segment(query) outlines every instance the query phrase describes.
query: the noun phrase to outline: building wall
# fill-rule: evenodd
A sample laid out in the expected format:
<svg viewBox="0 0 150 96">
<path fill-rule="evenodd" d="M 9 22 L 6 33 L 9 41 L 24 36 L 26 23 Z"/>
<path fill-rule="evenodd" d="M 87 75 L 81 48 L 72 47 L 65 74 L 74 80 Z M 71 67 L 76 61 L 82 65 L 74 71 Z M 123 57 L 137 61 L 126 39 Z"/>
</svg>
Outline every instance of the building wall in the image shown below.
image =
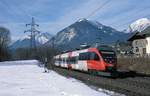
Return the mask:
<svg viewBox="0 0 150 96">
<path fill-rule="evenodd" d="M 138 55 L 143 55 L 147 53 L 147 51 L 150 51 L 148 50 L 147 49 L 147 40 L 145 39 L 136 39 L 138 40 L 134 40 L 132 43 L 133 48 L 133 52 Z M 149 40 L 150 40 L 150 39 L 149 38 Z"/>
<path fill-rule="evenodd" d="M 150 37 L 148 37 L 146 38 L 147 42 L 147 47 L 146 45 L 147 49 L 146 51 L 148 52 L 146 53 L 150 55 Z"/>
</svg>

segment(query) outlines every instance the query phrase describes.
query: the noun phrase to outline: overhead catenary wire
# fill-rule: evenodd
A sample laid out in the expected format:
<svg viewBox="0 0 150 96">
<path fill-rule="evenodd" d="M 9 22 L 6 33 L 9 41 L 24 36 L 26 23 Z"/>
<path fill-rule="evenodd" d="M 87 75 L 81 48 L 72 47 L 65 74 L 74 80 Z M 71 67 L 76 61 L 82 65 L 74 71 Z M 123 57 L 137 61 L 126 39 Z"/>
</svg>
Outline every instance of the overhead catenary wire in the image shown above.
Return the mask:
<svg viewBox="0 0 150 96">
<path fill-rule="evenodd" d="M 133 18 L 135 19 L 131 19 L 131 20 L 121 24 L 115 25 L 113 24 L 117 24 L 115 23 L 108 24 L 110 25 L 114 25 L 114 28 L 115 27 L 128 26 L 129 30 L 133 30 L 131 29 L 130 28 L 130 24 L 138 19 Z M 146 15 L 146 17 L 150 17 L 150 15 Z"/>
<path fill-rule="evenodd" d="M 108 0 L 105 2 L 93 11 L 85 18 L 90 18 L 92 16 L 98 11 L 100 10 L 112 0 Z"/>
<path fill-rule="evenodd" d="M 94 16 L 96 12 L 100 10 L 110 2 L 112 0 L 108 0 L 105 2 L 100 6 L 89 14 L 86 18 L 89 18 L 93 16 L 93 14 Z M 131 20 L 122 24 L 115 25 L 116 27 L 123 26 L 127 25 L 128 24 L 133 21 L 134 20 Z M 142 9 L 140 13 L 144 12 L 143 11 Z M 110 25 L 114 24 L 113 22 L 112 24 L 108 24 Z M 149 17 L 149 15 L 146 16 Z M 139 13 L 138 12 L 138 14 L 139 14 Z M 98 18 L 97 17 L 97 19 L 98 19 Z M 128 26 L 129 26 L 130 25 L 128 25 Z"/>
</svg>

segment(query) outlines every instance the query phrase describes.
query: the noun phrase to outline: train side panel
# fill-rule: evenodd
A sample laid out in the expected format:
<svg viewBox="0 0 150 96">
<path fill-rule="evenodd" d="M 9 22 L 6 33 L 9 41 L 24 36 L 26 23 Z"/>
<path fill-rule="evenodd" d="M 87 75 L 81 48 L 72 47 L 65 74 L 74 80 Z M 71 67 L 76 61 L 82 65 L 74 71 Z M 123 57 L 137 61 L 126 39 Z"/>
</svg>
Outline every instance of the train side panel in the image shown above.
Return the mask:
<svg viewBox="0 0 150 96">
<path fill-rule="evenodd" d="M 55 62 L 54 63 L 55 66 L 59 66 L 59 60 L 58 62 L 59 56 L 60 55 L 56 55 L 54 58 Z"/>
<path fill-rule="evenodd" d="M 116 69 L 115 66 L 116 68 L 115 60 L 116 56 L 115 58 L 115 53 L 113 51 L 109 50 L 104 50 L 102 51 L 97 48 L 87 48 L 89 49 L 78 50 L 71 52 L 66 53 L 58 55 L 54 57 L 56 61 L 55 60 L 55 65 L 58 66 L 60 66 L 64 68 L 75 69 L 75 70 L 86 71 L 90 70 L 99 71 L 109 71 L 109 72 L 114 69 Z"/>
<path fill-rule="evenodd" d="M 86 61 L 79 60 L 79 54 L 82 53 L 87 52 L 89 50 L 87 49 L 83 49 L 85 50 L 80 50 L 72 52 L 72 57 L 77 57 L 77 62 L 75 64 L 71 64 L 72 68 L 78 70 L 80 70 L 83 71 L 81 70 L 86 71 L 88 70 L 87 65 L 87 61 L 85 60 Z"/>
<path fill-rule="evenodd" d="M 71 57 L 74 58 L 74 62 L 72 62 L 71 67 L 72 65 L 72 69 L 74 69 L 78 70 L 79 69 L 78 62 L 79 53 L 76 51 L 74 52 L 72 52 Z"/>
<path fill-rule="evenodd" d="M 68 58 L 68 53 L 64 53 L 66 54 L 62 54 L 61 57 L 62 61 L 61 59 L 61 67 L 67 68 L 67 60 L 66 62 L 67 59 L 65 58 Z"/>
</svg>

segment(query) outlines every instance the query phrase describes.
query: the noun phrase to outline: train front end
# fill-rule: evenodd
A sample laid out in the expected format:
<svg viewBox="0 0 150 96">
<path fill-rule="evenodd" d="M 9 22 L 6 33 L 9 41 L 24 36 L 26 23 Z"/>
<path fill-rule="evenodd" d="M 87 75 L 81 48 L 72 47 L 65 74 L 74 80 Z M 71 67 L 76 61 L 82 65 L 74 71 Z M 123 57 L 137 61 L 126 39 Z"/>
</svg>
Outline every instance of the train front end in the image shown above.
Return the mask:
<svg viewBox="0 0 150 96">
<path fill-rule="evenodd" d="M 102 61 L 105 66 L 105 71 L 109 72 L 113 72 L 117 70 L 117 58 L 116 53 L 112 47 L 104 45 L 100 45 L 102 46 L 98 46 L 97 48 L 102 59 Z"/>
<path fill-rule="evenodd" d="M 109 72 L 113 72 L 117 70 L 117 60 L 116 53 L 112 50 L 99 50 L 101 57 L 103 61 L 103 63 L 105 66 L 105 71 Z"/>
</svg>

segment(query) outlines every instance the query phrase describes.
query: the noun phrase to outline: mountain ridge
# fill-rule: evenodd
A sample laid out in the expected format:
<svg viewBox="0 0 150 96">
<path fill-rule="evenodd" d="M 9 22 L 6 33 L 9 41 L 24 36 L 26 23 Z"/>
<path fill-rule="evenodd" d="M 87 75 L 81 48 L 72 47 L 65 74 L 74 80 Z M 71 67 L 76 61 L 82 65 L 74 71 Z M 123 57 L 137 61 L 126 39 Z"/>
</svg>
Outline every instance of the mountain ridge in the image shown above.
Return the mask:
<svg viewBox="0 0 150 96">
<path fill-rule="evenodd" d="M 58 32 L 54 38 L 56 39 L 48 41 L 47 45 L 50 45 L 54 43 L 55 45 L 56 46 L 63 49 L 65 48 L 70 49 L 75 48 L 80 46 L 80 44 L 87 43 L 85 44 L 91 45 L 97 43 L 95 42 L 100 42 L 106 44 L 111 44 L 116 42 L 117 40 L 124 41 L 126 40 L 129 33 L 120 32 L 113 28 L 108 26 L 106 26 L 96 21 L 97 22 L 90 21 L 86 19 L 81 19 L 83 20 L 79 20 L 67 27 Z"/>
<path fill-rule="evenodd" d="M 11 50 L 12 49 L 21 48 L 25 48 L 28 47 L 26 48 L 30 47 L 30 45 L 31 39 L 29 38 L 32 38 L 27 35 L 23 36 L 25 37 L 22 37 L 10 45 Z M 49 41 L 52 37 L 54 35 L 52 35 L 47 32 L 43 32 L 45 33 L 38 34 L 35 38 L 36 42 L 35 40 L 37 46 L 44 44 Z"/>
</svg>

